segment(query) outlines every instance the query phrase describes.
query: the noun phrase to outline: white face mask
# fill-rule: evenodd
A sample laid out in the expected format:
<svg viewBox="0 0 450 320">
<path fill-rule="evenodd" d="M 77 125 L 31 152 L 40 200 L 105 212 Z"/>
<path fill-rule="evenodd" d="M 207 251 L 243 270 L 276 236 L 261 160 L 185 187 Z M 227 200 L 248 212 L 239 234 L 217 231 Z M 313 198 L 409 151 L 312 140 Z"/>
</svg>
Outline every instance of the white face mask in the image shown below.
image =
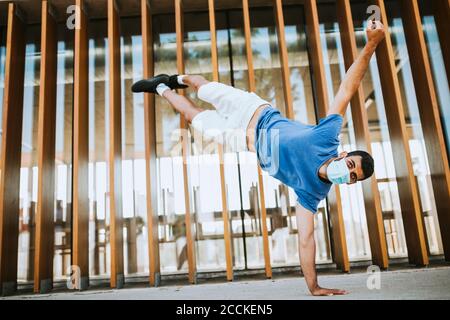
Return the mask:
<svg viewBox="0 0 450 320">
<path fill-rule="evenodd" d="M 328 180 L 335 184 L 342 184 L 349 183 L 350 181 L 350 172 L 348 168 L 346 163 L 345 158 L 339 160 L 335 160 L 330 163 L 327 168 L 327 176 Z"/>
</svg>

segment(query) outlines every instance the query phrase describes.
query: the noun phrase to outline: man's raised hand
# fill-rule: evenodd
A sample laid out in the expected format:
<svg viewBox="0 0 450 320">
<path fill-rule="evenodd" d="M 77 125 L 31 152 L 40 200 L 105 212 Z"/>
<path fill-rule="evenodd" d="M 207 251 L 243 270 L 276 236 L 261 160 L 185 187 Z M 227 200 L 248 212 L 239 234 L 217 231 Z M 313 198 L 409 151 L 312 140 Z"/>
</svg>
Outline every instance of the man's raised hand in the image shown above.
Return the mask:
<svg viewBox="0 0 450 320">
<path fill-rule="evenodd" d="M 376 46 L 384 39 L 385 35 L 385 28 L 383 24 L 379 21 L 372 20 L 374 21 L 369 22 L 366 31 L 367 33 L 368 43 L 372 44 Z"/>
</svg>

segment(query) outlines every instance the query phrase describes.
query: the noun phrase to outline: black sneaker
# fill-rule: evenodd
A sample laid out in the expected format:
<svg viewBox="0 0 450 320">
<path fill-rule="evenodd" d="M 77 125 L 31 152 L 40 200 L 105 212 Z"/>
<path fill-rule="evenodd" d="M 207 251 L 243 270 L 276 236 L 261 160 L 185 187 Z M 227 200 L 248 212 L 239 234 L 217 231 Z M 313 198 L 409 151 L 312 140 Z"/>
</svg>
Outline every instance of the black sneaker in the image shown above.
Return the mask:
<svg viewBox="0 0 450 320">
<path fill-rule="evenodd" d="M 156 93 L 156 88 L 159 84 L 163 83 L 169 86 L 169 76 L 166 74 L 161 74 L 149 79 L 145 79 L 138 81 L 134 83 L 131 89 L 133 93 L 145 92 Z"/>
<path fill-rule="evenodd" d="M 188 85 L 180 84 L 178 82 L 178 78 L 177 80 L 178 75 L 176 73 L 175 75 L 171 75 L 169 78 L 169 82 L 168 86 L 172 89 L 181 89 L 188 88 Z"/>
</svg>

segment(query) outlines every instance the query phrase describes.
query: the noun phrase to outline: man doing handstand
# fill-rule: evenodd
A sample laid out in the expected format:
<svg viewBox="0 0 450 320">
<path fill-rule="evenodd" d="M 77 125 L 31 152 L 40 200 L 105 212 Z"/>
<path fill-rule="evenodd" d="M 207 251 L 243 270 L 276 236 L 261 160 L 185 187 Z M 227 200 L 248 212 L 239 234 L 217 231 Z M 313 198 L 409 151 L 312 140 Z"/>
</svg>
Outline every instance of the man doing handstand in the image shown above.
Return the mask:
<svg viewBox="0 0 450 320">
<path fill-rule="evenodd" d="M 147 92 L 156 93 L 168 100 L 171 105 L 184 116 L 194 129 L 201 131 L 204 135 L 216 138 L 220 137 L 225 142 L 234 137 L 238 148 L 255 152 L 262 169 L 294 190 L 297 196 L 296 213 L 299 236 L 299 252 L 301 268 L 310 292 L 314 295 L 322 295 L 347 294 L 344 290 L 321 288 L 318 284 L 315 265 L 314 213 L 316 213 L 319 202 L 325 198 L 333 184 L 351 184 L 367 179 L 374 173 L 374 160 L 367 152 L 359 151 L 338 153 L 339 136 L 348 104 L 360 85 L 375 49 L 385 36 L 384 26 L 378 21 L 374 21 L 366 28 L 368 42 L 347 72 L 329 109 L 326 117 L 320 120 L 318 125 L 308 125 L 284 118 L 277 109 L 254 93 L 247 92 L 218 82 L 211 82 L 198 75 L 176 75 L 170 76 L 162 74 L 150 79 L 136 82 L 132 88 L 132 92 Z M 213 105 L 216 110 L 202 110 L 185 97 L 176 93 L 173 89 L 185 88 L 189 86 L 197 92 L 198 98 Z M 240 129 L 244 134 L 239 137 L 229 132 Z"/>
</svg>

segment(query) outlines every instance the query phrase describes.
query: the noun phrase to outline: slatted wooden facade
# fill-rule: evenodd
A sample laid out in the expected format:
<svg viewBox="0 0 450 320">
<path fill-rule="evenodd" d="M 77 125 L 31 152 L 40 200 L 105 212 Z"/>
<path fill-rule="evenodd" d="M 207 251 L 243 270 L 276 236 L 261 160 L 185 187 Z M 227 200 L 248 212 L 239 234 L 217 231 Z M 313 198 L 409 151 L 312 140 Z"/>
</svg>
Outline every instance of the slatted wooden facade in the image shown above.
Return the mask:
<svg viewBox="0 0 450 320">
<path fill-rule="evenodd" d="M 3 104 L 3 129 L 0 159 L 0 290 L 4 295 L 17 291 L 17 269 L 19 193 L 21 158 L 21 145 L 26 29 L 30 19 L 21 7 L 21 0 L 6 6 L 7 21 L 3 22 L 6 32 L 5 82 Z M 58 11 L 63 11 L 54 1 L 47 0 L 40 3 L 41 49 L 38 134 L 38 194 L 36 220 L 34 265 L 34 292 L 46 292 L 52 289 L 53 276 L 54 211 L 55 135 L 57 27 Z M 419 8 L 416 0 L 401 0 L 402 16 L 423 129 L 440 227 L 445 258 L 450 261 L 450 176 L 448 159 L 435 88 L 423 33 Z M 81 269 L 81 289 L 89 288 L 88 225 L 88 156 L 89 125 L 88 110 L 88 34 L 90 14 L 95 11 L 94 2 L 85 0 L 73 0 L 79 9 L 79 26 L 74 33 L 73 162 L 72 263 Z M 404 112 L 390 36 L 379 47 L 376 53 L 391 140 L 396 153 L 394 158 L 409 259 L 411 263 L 426 266 L 429 262 L 418 187 L 414 175 L 407 135 Z M 124 270 L 122 196 L 122 128 L 120 46 L 120 18 L 126 1 L 100 0 L 106 10 L 109 72 L 109 127 L 108 166 L 109 187 L 111 271 L 110 284 L 112 288 L 121 288 L 125 282 Z M 273 7 L 277 34 L 286 116 L 293 119 L 294 115 L 283 12 L 289 4 L 303 5 L 306 21 L 306 31 L 316 108 L 319 117 L 324 117 L 329 106 L 317 7 L 319 0 L 288 1 L 270 0 L 260 4 Z M 145 136 L 146 190 L 149 278 L 149 285 L 156 286 L 161 282 L 160 251 L 158 240 L 158 220 L 156 192 L 156 121 L 154 96 L 145 94 L 144 98 L 145 112 L 144 118 Z M 375 176 L 362 184 L 373 263 L 385 269 L 389 264 L 380 197 Z M 189 175 L 190 136 L 186 133 L 180 137 L 183 162 L 183 182 L 189 283 L 197 283 L 196 233 Z M 337 186 L 331 191 L 328 202 L 333 248 L 333 261 L 341 271 L 348 272 L 350 267 L 340 190 Z M 158 11 L 152 1 L 140 0 L 132 3 L 138 5 L 141 22 L 143 75 L 147 78 L 154 75 L 154 63 L 152 17 Z M 233 251 L 226 179 L 224 171 L 222 146 L 218 144 L 220 186 L 227 281 L 234 280 Z M 337 0 L 336 4 L 345 68 L 349 69 L 357 54 L 350 0 Z M 362 87 L 351 101 L 351 111 L 358 148 L 371 152 L 371 143 Z M 172 0 L 173 4 L 165 8 L 174 14 L 176 35 L 176 66 L 180 74 L 185 73 L 184 40 L 184 15 L 196 1 Z M 252 0 L 232 1 L 242 12 L 249 92 L 257 89 L 253 64 L 250 13 L 252 9 Z M 261 219 L 262 251 L 264 258 L 264 271 L 267 278 L 273 277 L 262 171 L 258 166 L 258 197 Z M 219 81 L 219 73 L 215 15 L 216 11 L 227 6 L 224 1 L 198 1 L 196 9 L 204 5 L 203 10 L 208 11 L 211 42 L 212 80 Z M 448 32 L 444 30 L 448 20 L 450 9 L 448 0 L 436 0 L 434 4 L 436 22 L 448 72 L 449 47 Z M 382 22 L 388 26 L 384 0 L 378 0 L 373 2 L 380 7 Z M 180 116 L 179 128 L 185 129 L 189 124 Z"/>
</svg>

